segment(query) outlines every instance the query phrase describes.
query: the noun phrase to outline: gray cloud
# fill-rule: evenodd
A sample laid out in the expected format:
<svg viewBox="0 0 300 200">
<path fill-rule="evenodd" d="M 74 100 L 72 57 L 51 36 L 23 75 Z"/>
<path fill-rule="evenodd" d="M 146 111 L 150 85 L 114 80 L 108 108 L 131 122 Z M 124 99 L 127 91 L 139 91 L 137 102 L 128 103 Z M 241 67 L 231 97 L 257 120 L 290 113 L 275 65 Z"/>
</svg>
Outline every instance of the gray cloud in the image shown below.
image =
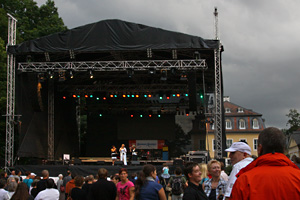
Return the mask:
<svg viewBox="0 0 300 200">
<path fill-rule="evenodd" d="M 290 108 L 300 109 L 298 101 L 300 97 L 298 76 L 299 78 L 300 42 L 299 33 L 300 29 L 299 12 L 300 2 L 291 0 L 276 0 L 272 1 L 262 0 L 243 1 L 237 0 L 214 0 L 210 1 L 200 0 L 153 0 L 149 1 L 143 0 L 54 0 L 60 15 L 67 26 L 71 28 L 106 19 L 119 19 L 194 35 L 209 39 L 214 38 L 214 7 L 217 6 L 219 11 L 219 23 L 220 37 L 225 49 L 223 56 L 223 70 L 225 95 L 229 95 L 234 103 L 261 113 L 266 120 L 266 126 L 276 126 L 280 128 L 286 128 L 287 114 Z M 38 4 L 44 3 L 46 0 L 37 0 Z"/>
</svg>

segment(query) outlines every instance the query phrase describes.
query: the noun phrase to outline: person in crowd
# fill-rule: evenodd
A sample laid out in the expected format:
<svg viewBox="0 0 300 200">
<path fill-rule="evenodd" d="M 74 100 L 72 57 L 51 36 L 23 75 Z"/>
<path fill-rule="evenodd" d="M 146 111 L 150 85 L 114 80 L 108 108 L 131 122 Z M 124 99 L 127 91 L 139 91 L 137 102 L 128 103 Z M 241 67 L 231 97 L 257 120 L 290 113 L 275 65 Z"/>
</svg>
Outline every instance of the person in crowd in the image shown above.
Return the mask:
<svg viewBox="0 0 300 200">
<path fill-rule="evenodd" d="M 258 158 L 242 169 L 240 171 L 237 175 L 237 179 L 233 187 L 230 199 L 235 200 L 245 199 L 249 200 L 266 199 L 270 200 L 285 199 L 300 199 L 300 169 L 284 155 L 286 142 L 284 134 L 277 128 L 273 127 L 270 127 L 263 130 L 258 137 Z"/>
<path fill-rule="evenodd" d="M 137 173 L 133 172 L 135 173 L 132 173 L 130 178 L 129 179 L 134 185 L 137 179 Z"/>
<path fill-rule="evenodd" d="M 137 161 L 137 155 L 138 155 L 136 150 L 136 146 L 135 145 L 131 145 L 133 146 L 130 148 L 130 151 L 132 155 L 132 159 L 130 160 L 134 161 Z"/>
<path fill-rule="evenodd" d="M 117 158 L 117 149 L 114 144 L 113 146 L 112 144 L 111 153 L 112 164 L 114 167 L 114 164 Z"/>
<path fill-rule="evenodd" d="M 63 176 L 64 175 L 60 174 L 58 176 L 57 184 L 56 182 L 57 188 L 58 190 L 60 195 L 60 199 L 64 199 L 63 196 L 64 196 L 65 188 L 63 185 Z"/>
<path fill-rule="evenodd" d="M 27 185 L 28 189 L 28 191 L 33 181 L 31 174 L 31 172 L 30 171 L 26 171 L 25 174 L 26 176 L 23 180 L 23 182 Z"/>
<path fill-rule="evenodd" d="M 9 177 L 15 177 L 16 175 L 15 170 L 11 170 L 11 175 L 10 173 Z"/>
<path fill-rule="evenodd" d="M 183 192 L 186 186 L 187 181 L 186 181 L 185 177 L 182 176 L 182 169 L 179 167 L 178 166 L 175 170 L 175 177 L 171 177 L 168 183 L 168 187 L 171 187 L 172 189 L 172 195 L 171 199 L 174 200 L 182 200 L 183 196 Z"/>
<path fill-rule="evenodd" d="M 203 190 L 202 186 L 200 185 L 201 177 L 201 172 L 198 163 L 192 162 L 190 162 L 185 165 L 184 172 L 185 176 L 188 180 L 188 185 L 186 189 L 184 191 L 183 200 L 208 200 L 207 196 L 206 195 Z"/>
<path fill-rule="evenodd" d="M 20 170 L 15 170 L 16 177 L 19 179 L 17 182 L 23 181 L 23 177 L 22 179 L 21 175 L 22 174 Z"/>
<path fill-rule="evenodd" d="M 22 182 L 20 182 L 17 187 L 16 191 L 15 192 L 11 198 L 11 200 L 33 200 L 34 198 L 33 196 L 29 194 L 28 189 L 28 187 L 26 183 Z"/>
<path fill-rule="evenodd" d="M 107 180 L 108 171 L 104 168 L 100 168 L 98 171 L 98 180 L 94 183 L 92 185 L 89 191 L 88 198 L 88 200 L 100 200 L 98 199 L 105 200 L 115 200 L 117 191 L 116 186 L 113 182 Z"/>
<path fill-rule="evenodd" d="M 71 189 L 75 187 L 75 180 L 76 174 L 74 173 L 72 173 L 71 176 L 72 179 L 66 184 L 65 191 L 65 199 L 67 199 L 70 195 L 70 193 Z"/>
<path fill-rule="evenodd" d="M 72 178 L 71 174 L 72 174 L 70 170 L 67 170 L 67 177 L 66 175 L 63 179 L 63 186 L 66 187 L 66 185 Z"/>
<path fill-rule="evenodd" d="M 122 164 L 127 165 L 127 160 L 126 153 L 127 155 L 127 150 L 125 146 L 125 144 L 122 144 L 119 150 L 120 154 L 120 160 L 124 163 Z"/>
<path fill-rule="evenodd" d="M 201 180 L 200 184 L 202 185 L 205 181 L 209 179 L 208 176 L 207 164 L 205 163 L 201 163 L 200 165 L 199 163 L 199 167 L 201 172 Z"/>
<path fill-rule="evenodd" d="M 13 177 L 11 177 L 8 179 L 7 188 L 9 199 L 12 197 L 16 190 L 18 183 L 17 183 L 15 178 Z"/>
<path fill-rule="evenodd" d="M 87 195 L 83 189 L 82 191 L 82 187 L 84 183 L 84 177 L 80 175 L 77 175 L 74 179 L 74 181 L 75 187 L 70 190 L 70 194 L 69 195 L 71 196 L 72 200 L 85 200 Z"/>
<path fill-rule="evenodd" d="M 134 200 L 134 184 L 130 181 L 128 179 L 128 173 L 126 168 L 121 168 L 119 172 L 120 179 L 121 181 L 117 183 L 116 188 L 117 186 L 117 195 L 116 200 Z"/>
<path fill-rule="evenodd" d="M 0 179 L 0 199 L 3 200 L 8 200 L 9 199 L 8 192 L 4 189 L 6 185 L 7 181 L 3 179 Z"/>
<path fill-rule="evenodd" d="M 93 175 L 90 175 L 86 177 L 85 180 L 85 184 L 83 184 L 82 189 L 86 194 L 88 194 L 91 187 L 95 180 Z"/>
<path fill-rule="evenodd" d="M 295 155 L 293 155 L 292 158 L 293 163 L 297 165 L 299 169 L 300 167 L 300 158 Z"/>
<path fill-rule="evenodd" d="M 37 188 L 37 184 L 39 180 L 37 179 L 33 180 L 33 181 L 29 190 L 29 194 L 33 196 L 35 198 L 37 196 L 38 192 Z"/>
<path fill-rule="evenodd" d="M 168 197 L 170 193 L 171 192 L 167 190 L 167 186 L 170 178 L 169 169 L 169 168 L 166 163 L 163 163 L 162 173 L 159 178 L 159 183 L 163 186 L 166 196 L 167 200 L 168 198 Z"/>
<path fill-rule="evenodd" d="M 212 177 L 211 179 L 207 180 L 203 183 L 203 188 L 209 200 L 214 200 L 223 199 L 227 182 L 222 179 L 221 176 L 221 164 L 219 161 L 215 160 L 210 160 L 207 165 L 208 169 L 209 172 Z"/>
<path fill-rule="evenodd" d="M 46 189 L 46 183 L 49 178 L 49 171 L 47 170 L 43 170 L 42 173 L 42 178 L 41 180 L 37 182 L 37 191 L 38 193 L 41 192 L 41 191 Z"/>
<path fill-rule="evenodd" d="M 55 183 L 53 179 L 48 179 L 50 178 L 44 180 L 47 180 L 45 181 L 46 189 L 39 192 L 37 196 L 36 195 L 35 200 L 58 200 L 59 198 L 59 192 L 56 188 L 56 187 Z"/>
<path fill-rule="evenodd" d="M 229 178 L 226 172 L 225 171 L 225 167 L 224 162 L 220 162 L 221 164 L 221 178 L 222 176 L 223 180 L 228 181 L 228 177 Z"/>
<path fill-rule="evenodd" d="M 231 194 L 232 188 L 236 180 L 236 174 L 243 168 L 253 161 L 253 159 L 251 156 L 251 147 L 247 144 L 243 142 L 236 142 L 232 144 L 230 148 L 224 150 L 227 152 L 230 152 L 229 157 L 231 161 L 232 167 L 233 165 L 227 184 L 224 196 L 227 200 L 229 198 Z"/>
<path fill-rule="evenodd" d="M 120 182 L 120 176 L 116 174 L 112 176 L 111 181 L 114 182 L 117 187 L 118 182 Z"/>
<path fill-rule="evenodd" d="M 0 174 L 0 179 L 3 179 L 7 181 L 8 175 L 7 177 L 7 172 L 3 171 L 1 171 Z"/>
<path fill-rule="evenodd" d="M 156 169 L 153 165 L 149 164 L 148 164 L 143 167 L 143 169 L 140 173 L 135 186 L 135 196 L 136 200 L 151 199 L 153 199 L 166 200 L 166 196 L 163 187 L 159 184 L 155 182 L 156 174 Z"/>
</svg>

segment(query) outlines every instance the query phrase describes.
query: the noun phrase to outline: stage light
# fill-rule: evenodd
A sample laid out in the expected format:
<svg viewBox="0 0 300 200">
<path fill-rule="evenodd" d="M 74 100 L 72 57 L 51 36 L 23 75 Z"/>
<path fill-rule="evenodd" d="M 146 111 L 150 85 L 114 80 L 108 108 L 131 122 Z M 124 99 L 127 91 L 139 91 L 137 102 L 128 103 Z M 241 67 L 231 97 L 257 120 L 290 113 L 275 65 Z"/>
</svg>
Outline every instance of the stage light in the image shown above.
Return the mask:
<svg viewBox="0 0 300 200">
<path fill-rule="evenodd" d="M 94 78 L 93 71 L 91 70 L 89 70 L 89 75 L 91 79 Z"/>
<path fill-rule="evenodd" d="M 77 95 L 77 98 L 80 98 L 80 95 Z"/>
<path fill-rule="evenodd" d="M 85 95 L 85 98 L 88 98 L 88 95 Z"/>
<path fill-rule="evenodd" d="M 148 97 L 152 97 L 151 93 L 150 95 L 149 93 Z"/>
<path fill-rule="evenodd" d="M 175 95 L 178 97 L 180 97 L 180 94 Z"/>
<path fill-rule="evenodd" d="M 134 115 L 130 115 L 132 119 L 134 116 Z"/>
<path fill-rule="evenodd" d="M 90 95 L 90 98 L 93 98 L 93 95 Z"/>
<path fill-rule="evenodd" d="M 135 95 L 131 95 L 131 97 L 135 97 Z"/>
<path fill-rule="evenodd" d="M 152 50 L 153 49 L 149 48 L 147 50 L 147 56 L 148 58 L 152 58 Z"/>
<path fill-rule="evenodd" d="M 57 81 L 61 82 L 66 80 L 65 73 L 65 71 L 63 70 L 59 70 L 58 74 L 59 76 L 59 80 Z"/>
<path fill-rule="evenodd" d="M 162 98 L 164 97 L 160 97 L 160 100 L 164 99 Z"/>
<path fill-rule="evenodd" d="M 73 98 L 76 98 L 76 95 L 73 95 Z"/>
<path fill-rule="evenodd" d="M 54 74 L 52 70 L 48 71 L 48 76 L 51 80 L 52 79 L 54 78 Z"/>
<path fill-rule="evenodd" d="M 176 94 L 171 95 L 174 97 L 176 97 Z"/>
<path fill-rule="evenodd" d="M 100 100 L 100 98 L 98 97 L 96 97 L 96 100 Z M 105 97 L 104 96 L 104 98 L 105 98 Z"/>
<path fill-rule="evenodd" d="M 114 95 L 114 97 L 117 97 L 117 95 Z"/>
<path fill-rule="evenodd" d="M 159 113 L 158 115 L 159 119 L 161 116 Z"/>
<path fill-rule="evenodd" d="M 127 97 L 130 97 L 130 95 L 127 95 Z"/>
<path fill-rule="evenodd" d="M 195 51 L 194 54 L 196 60 L 199 61 L 197 60 L 201 59 L 200 54 L 198 51 Z"/>
<path fill-rule="evenodd" d="M 185 94 L 186 97 L 188 97 L 188 94 Z"/>
<path fill-rule="evenodd" d="M 110 95 L 111 98 L 115 97 L 113 96 L 115 95 Z"/>
<path fill-rule="evenodd" d="M 150 119 L 152 116 L 153 115 L 149 115 Z"/>
<path fill-rule="evenodd" d="M 104 115 L 100 114 L 98 115 L 101 117 Z"/>
<path fill-rule="evenodd" d="M 69 73 L 70 78 L 73 79 L 74 77 L 73 72 L 71 70 Z"/>
<path fill-rule="evenodd" d="M 171 97 L 167 97 L 168 101 L 170 98 Z"/>
<path fill-rule="evenodd" d="M 201 94 L 200 93 L 200 98 L 203 99 L 205 97 Z"/>
<path fill-rule="evenodd" d="M 144 97 L 147 97 L 147 95 L 144 95 Z"/>
<path fill-rule="evenodd" d="M 162 71 L 161 69 L 161 76 L 160 80 L 162 81 L 166 81 L 167 79 L 167 70 L 163 69 Z"/>
<path fill-rule="evenodd" d="M 144 115 L 140 115 L 141 119 L 143 116 Z"/>
<path fill-rule="evenodd" d="M 124 99 L 126 96 L 127 95 L 123 95 Z"/>
<path fill-rule="evenodd" d="M 132 68 L 128 68 L 127 71 L 128 77 L 131 78 L 132 78 L 132 77 L 134 74 L 134 70 Z"/>
<path fill-rule="evenodd" d="M 178 50 L 174 49 L 172 51 L 172 57 L 173 59 L 177 59 L 177 51 Z"/>
<path fill-rule="evenodd" d="M 186 81 L 187 80 L 187 76 L 185 72 L 182 72 L 180 78 L 181 81 Z"/>
<path fill-rule="evenodd" d="M 66 99 L 66 96 L 63 96 L 63 99 Z"/>
<path fill-rule="evenodd" d="M 149 68 L 149 69 L 148 73 L 151 74 L 155 74 L 156 72 L 155 68 Z"/>
<path fill-rule="evenodd" d="M 136 95 L 136 98 L 139 98 L 139 95 Z"/>
<path fill-rule="evenodd" d="M 103 100 L 106 100 L 106 97 L 103 97 Z"/>
<path fill-rule="evenodd" d="M 44 74 L 43 73 L 39 73 L 38 76 L 38 82 L 44 82 L 45 78 Z"/>
</svg>

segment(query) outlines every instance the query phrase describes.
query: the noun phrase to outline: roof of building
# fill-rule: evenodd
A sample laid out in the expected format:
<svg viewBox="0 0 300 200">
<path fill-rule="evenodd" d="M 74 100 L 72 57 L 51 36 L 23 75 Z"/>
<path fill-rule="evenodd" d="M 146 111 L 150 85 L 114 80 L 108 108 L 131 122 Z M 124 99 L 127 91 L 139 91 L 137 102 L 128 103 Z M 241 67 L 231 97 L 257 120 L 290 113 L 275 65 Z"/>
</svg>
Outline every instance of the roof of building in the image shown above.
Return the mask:
<svg viewBox="0 0 300 200">
<path fill-rule="evenodd" d="M 243 107 L 228 101 L 224 101 L 225 116 L 246 116 L 244 115 L 249 116 L 261 116 L 263 115 L 250 109 L 247 109 Z M 226 108 L 229 108 L 230 109 L 230 113 L 226 112 Z M 240 111 L 239 113 L 239 109 L 243 110 L 242 111 L 242 112 Z"/>
</svg>

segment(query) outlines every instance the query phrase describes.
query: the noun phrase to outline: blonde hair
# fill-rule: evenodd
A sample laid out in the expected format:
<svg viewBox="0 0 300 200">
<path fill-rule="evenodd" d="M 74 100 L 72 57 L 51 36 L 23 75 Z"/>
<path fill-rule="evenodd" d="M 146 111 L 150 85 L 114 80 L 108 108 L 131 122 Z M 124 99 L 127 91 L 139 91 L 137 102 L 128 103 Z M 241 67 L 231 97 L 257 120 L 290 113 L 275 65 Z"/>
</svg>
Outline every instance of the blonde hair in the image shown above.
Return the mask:
<svg viewBox="0 0 300 200">
<path fill-rule="evenodd" d="M 208 176 L 207 164 L 203 163 L 199 164 L 199 165 L 201 173 L 201 181 L 203 178 L 207 178 Z"/>
<path fill-rule="evenodd" d="M 208 171 L 210 171 L 212 164 L 216 163 L 219 164 L 219 165 L 221 169 L 221 163 L 219 161 L 212 159 L 214 160 L 210 160 L 207 165 Z"/>
</svg>

